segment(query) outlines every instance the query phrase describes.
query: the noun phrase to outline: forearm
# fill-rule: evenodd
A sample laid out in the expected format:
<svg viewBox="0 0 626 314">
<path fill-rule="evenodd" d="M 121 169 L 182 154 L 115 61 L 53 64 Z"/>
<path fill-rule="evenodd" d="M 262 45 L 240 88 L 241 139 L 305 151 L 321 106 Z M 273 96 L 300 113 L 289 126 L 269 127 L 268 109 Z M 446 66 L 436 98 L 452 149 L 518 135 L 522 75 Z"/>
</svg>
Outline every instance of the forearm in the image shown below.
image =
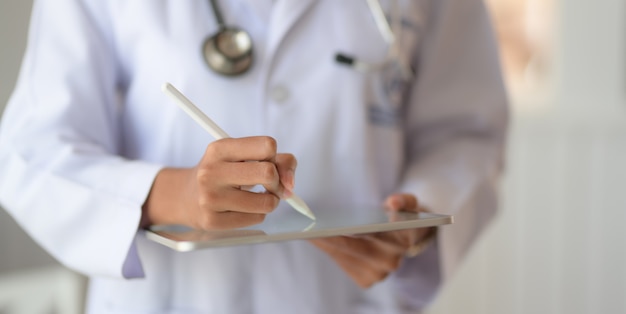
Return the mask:
<svg viewBox="0 0 626 314">
<path fill-rule="evenodd" d="M 459 137 L 425 155 L 420 161 L 409 168 L 402 187 L 404 191 L 411 191 L 416 194 L 421 203 L 432 211 L 438 213 L 452 214 L 455 218 L 454 224 L 440 228 L 437 235 L 438 251 L 441 271 L 444 277 L 449 277 L 468 251 L 472 244 L 494 215 L 497 207 L 498 182 L 502 164 L 502 143 L 497 137 L 493 138 Z"/>
</svg>

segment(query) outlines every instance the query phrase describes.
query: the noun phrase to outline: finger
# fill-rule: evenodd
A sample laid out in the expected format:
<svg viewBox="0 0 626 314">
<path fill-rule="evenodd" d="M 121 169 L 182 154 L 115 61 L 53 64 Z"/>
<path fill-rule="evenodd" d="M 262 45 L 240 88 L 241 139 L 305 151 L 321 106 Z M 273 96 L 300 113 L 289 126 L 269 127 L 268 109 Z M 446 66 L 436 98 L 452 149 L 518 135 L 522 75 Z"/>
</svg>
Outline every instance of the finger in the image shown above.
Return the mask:
<svg viewBox="0 0 626 314">
<path fill-rule="evenodd" d="M 385 208 L 395 211 L 400 211 L 402 210 L 407 211 L 418 212 L 418 202 L 415 196 L 411 194 L 403 194 L 397 193 L 399 194 L 394 194 L 388 197 L 385 201 Z"/>
<path fill-rule="evenodd" d="M 232 162 L 239 161 L 273 161 L 276 155 L 277 149 L 277 143 L 273 138 L 265 136 L 258 136 L 256 137 L 232 138 L 227 138 L 215 141 L 208 145 L 203 160 L 206 162 L 212 160 L 228 161 Z"/>
<path fill-rule="evenodd" d="M 280 202 L 280 198 L 273 194 L 269 193 L 259 193 L 244 191 L 237 189 L 228 189 L 220 191 L 222 197 L 220 202 L 211 206 L 217 212 L 235 212 L 255 214 L 267 214 L 273 212 Z"/>
<path fill-rule="evenodd" d="M 331 246 L 336 250 L 349 255 L 360 260 L 375 269 L 388 272 L 393 271 L 398 268 L 400 261 L 399 256 L 401 255 L 396 250 L 392 250 L 373 241 L 361 238 L 343 237 L 338 237 L 325 238 L 326 245 Z"/>
<path fill-rule="evenodd" d="M 214 212 L 196 222 L 196 228 L 207 230 L 220 230 L 240 228 L 251 226 L 263 222 L 266 216 L 265 214 L 253 214 L 228 211 L 230 212 Z"/>
<path fill-rule="evenodd" d="M 362 259 L 355 257 L 340 250 L 329 241 L 326 239 L 316 239 L 311 241 L 314 245 L 329 255 L 346 274 L 358 285 L 363 288 L 369 288 L 374 284 L 385 279 L 389 273 L 373 268 L 368 264 L 364 263 Z"/>
<path fill-rule="evenodd" d="M 284 186 L 288 193 L 292 192 L 295 186 L 295 172 L 297 165 L 297 161 L 294 155 L 290 154 L 276 154 L 276 165 L 280 179 L 281 184 Z"/>
<path fill-rule="evenodd" d="M 280 179 L 278 171 L 274 163 L 266 161 L 262 161 L 260 162 L 234 162 L 220 163 L 218 167 L 214 167 L 213 174 L 214 172 L 216 178 L 221 178 L 222 184 L 230 186 L 243 187 L 250 186 L 261 185 L 268 191 L 280 197 L 284 194 L 284 188 L 280 183 Z"/>
<path fill-rule="evenodd" d="M 410 229 L 398 231 L 382 232 L 371 234 L 364 236 L 368 239 L 377 243 L 381 246 L 385 247 L 389 250 L 393 251 L 397 254 L 402 254 L 406 252 L 411 246 L 426 235 L 428 229 L 424 228 L 418 229 Z"/>
<path fill-rule="evenodd" d="M 370 234 L 363 236 L 363 238 L 376 243 L 379 247 L 395 254 L 399 254 L 404 252 L 410 247 L 409 243 L 410 239 L 410 235 L 407 234 L 399 235 L 395 233 L 387 232 L 378 233 Z"/>
</svg>

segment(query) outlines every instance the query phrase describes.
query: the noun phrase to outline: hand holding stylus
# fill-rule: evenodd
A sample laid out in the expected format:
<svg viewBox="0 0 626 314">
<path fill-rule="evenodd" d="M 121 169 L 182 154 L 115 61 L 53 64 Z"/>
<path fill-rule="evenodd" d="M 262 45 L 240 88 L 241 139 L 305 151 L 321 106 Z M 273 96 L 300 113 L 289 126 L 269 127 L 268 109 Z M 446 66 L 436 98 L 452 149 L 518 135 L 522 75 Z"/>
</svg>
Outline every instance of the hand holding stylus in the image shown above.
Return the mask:
<svg viewBox="0 0 626 314">
<path fill-rule="evenodd" d="M 140 227 L 144 228 L 153 225 L 177 224 L 190 226 L 197 229 L 212 230 L 241 228 L 261 223 L 267 215 L 277 207 L 282 197 L 297 210 L 311 219 L 315 218 L 303 201 L 293 194 L 295 169 L 298 163 L 292 154 L 277 154 L 277 144 L 273 138 L 264 136 L 241 138 L 231 138 L 220 128 L 171 85 L 167 84 L 164 89 L 191 117 L 217 139 L 208 145 L 202 158 L 196 166 L 189 168 L 165 168 L 160 170 L 155 179 L 147 199 L 142 208 L 142 219 Z M 262 185 L 267 192 L 259 193 L 248 191 L 246 187 Z"/>
<path fill-rule="evenodd" d="M 258 164 L 250 163 L 247 165 L 237 165 L 243 168 L 251 168 L 248 173 L 252 174 L 256 171 L 261 171 L 262 178 L 257 178 L 253 180 L 238 182 L 239 186 L 262 184 L 266 190 L 280 197 L 284 197 L 287 202 L 296 210 L 311 219 L 315 220 L 315 216 L 303 200 L 291 192 L 293 188 L 293 174 L 295 170 L 295 158 L 291 155 L 285 155 L 277 154 L 276 149 L 276 142 L 272 139 L 268 137 L 258 137 L 257 140 L 266 141 L 261 146 L 259 153 L 250 155 L 245 154 L 245 146 L 228 147 L 218 151 L 218 153 L 224 155 L 228 153 L 231 161 L 237 162 L 244 161 L 258 161 L 262 162 Z M 169 96 L 193 119 L 217 140 L 230 139 L 225 142 L 233 143 L 243 139 L 231 139 L 227 133 L 223 130 L 171 84 L 167 83 L 163 87 L 163 91 Z M 292 159 L 293 166 L 284 167 L 282 163 L 278 162 L 277 158 L 288 159 Z"/>
</svg>

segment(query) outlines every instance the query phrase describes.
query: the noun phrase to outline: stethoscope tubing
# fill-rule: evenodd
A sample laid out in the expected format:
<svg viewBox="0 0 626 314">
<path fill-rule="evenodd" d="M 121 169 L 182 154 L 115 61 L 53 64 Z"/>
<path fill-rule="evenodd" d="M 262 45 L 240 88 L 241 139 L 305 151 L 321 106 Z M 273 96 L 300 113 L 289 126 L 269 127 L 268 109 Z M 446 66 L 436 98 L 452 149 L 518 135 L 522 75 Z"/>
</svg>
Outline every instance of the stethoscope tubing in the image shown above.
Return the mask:
<svg viewBox="0 0 626 314">
<path fill-rule="evenodd" d="M 218 25 L 220 31 L 226 27 L 225 24 L 223 17 L 222 12 L 217 1 L 218 0 L 210 0 L 210 4 L 213 12 L 214 17 Z"/>
<path fill-rule="evenodd" d="M 243 30 L 226 26 L 220 7 L 216 0 L 209 0 L 210 5 L 215 19 L 218 25 L 218 31 L 206 39 L 202 49 L 204 58 L 209 68 L 219 74 L 229 76 L 236 76 L 246 73 L 252 65 L 253 49 L 251 38 L 249 34 Z M 385 58 L 382 62 L 374 63 L 362 61 L 355 57 L 342 53 L 337 53 L 335 57 L 336 62 L 349 66 L 360 72 L 372 72 L 381 69 L 390 63 L 395 62 L 399 65 L 402 70 L 402 75 L 407 79 L 413 78 L 414 73 L 399 46 L 394 30 L 394 26 L 399 26 L 393 23 L 398 21 L 396 1 L 392 1 L 391 16 L 391 22 L 387 18 L 381 4 L 380 0 L 367 0 L 368 7 L 373 17 L 380 34 L 388 45 L 388 50 Z M 236 56 L 231 56 L 220 49 L 219 40 L 227 40 L 231 41 L 225 46 L 237 46 L 238 44 L 232 33 L 239 35 L 246 36 L 249 40 L 250 45 L 242 50 L 240 55 Z"/>
</svg>

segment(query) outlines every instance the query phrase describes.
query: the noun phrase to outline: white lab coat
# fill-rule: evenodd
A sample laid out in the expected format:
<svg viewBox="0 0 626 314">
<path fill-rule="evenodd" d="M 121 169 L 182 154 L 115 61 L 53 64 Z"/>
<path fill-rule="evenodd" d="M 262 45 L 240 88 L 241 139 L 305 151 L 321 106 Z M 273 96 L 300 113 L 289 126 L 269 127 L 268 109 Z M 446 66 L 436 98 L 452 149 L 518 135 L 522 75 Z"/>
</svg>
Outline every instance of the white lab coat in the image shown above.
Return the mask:
<svg viewBox="0 0 626 314">
<path fill-rule="evenodd" d="M 0 202 L 31 236 L 62 263 L 91 277 L 88 307 L 91 313 L 401 313 L 417 311 L 428 303 L 494 213 L 507 116 L 506 101 L 492 32 L 483 4 L 478 0 L 400 0 L 402 18 L 396 29 L 405 60 L 416 68 L 417 79 L 404 81 L 394 69 L 363 73 L 333 61 L 338 51 L 375 63 L 384 60 L 387 49 L 364 0 L 246 0 L 220 1 L 226 22 L 250 31 L 255 47 L 255 63 L 248 75 L 228 79 L 208 70 L 200 54 L 201 43 L 217 26 L 207 1 L 126 0 L 41 0 L 35 2 L 28 46 L 18 84 L 4 115 L 0 132 Z M 233 136 L 271 135 L 278 140 L 280 151 L 293 153 L 299 161 L 295 190 L 303 199 L 379 204 L 392 192 L 413 192 L 431 211 L 456 215 L 455 225 L 441 228 L 436 244 L 418 257 L 405 260 L 399 271 L 369 290 L 361 290 L 324 254 L 305 241 L 208 250 L 182 254 L 146 240 L 137 232 L 142 206 L 156 173 L 164 166 L 195 166 L 212 138 L 159 91 L 165 81 L 172 82 Z"/>
</svg>

